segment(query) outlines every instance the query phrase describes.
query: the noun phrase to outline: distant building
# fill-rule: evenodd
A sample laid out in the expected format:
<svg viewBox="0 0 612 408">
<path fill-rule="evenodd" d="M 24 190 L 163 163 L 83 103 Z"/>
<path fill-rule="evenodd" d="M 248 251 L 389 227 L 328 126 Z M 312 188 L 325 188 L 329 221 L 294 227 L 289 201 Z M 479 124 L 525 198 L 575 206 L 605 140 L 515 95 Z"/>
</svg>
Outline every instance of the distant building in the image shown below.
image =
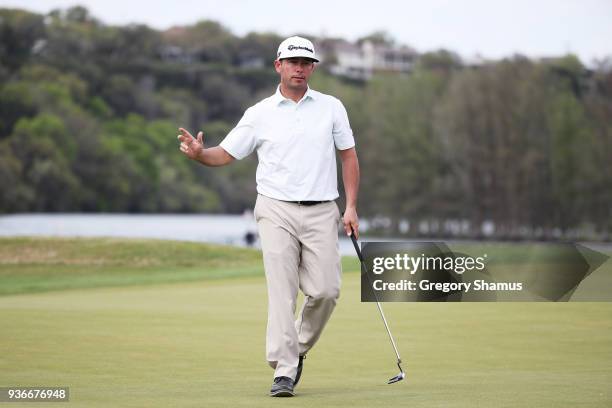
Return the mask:
<svg viewBox="0 0 612 408">
<path fill-rule="evenodd" d="M 191 54 L 186 51 L 181 47 L 174 45 L 165 45 L 159 48 L 159 52 L 161 59 L 168 62 L 173 62 L 185 64 L 190 64 L 195 62 L 195 57 Z"/>
<path fill-rule="evenodd" d="M 187 64 L 195 63 L 196 59 L 194 55 L 186 49 L 175 44 L 185 42 L 181 40 L 187 35 L 187 29 L 184 27 L 176 27 L 176 26 L 168 29 L 162 33 L 162 38 L 170 44 L 160 46 L 159 52 L 161 59 L 167 62 L 173 62 Z"/>
<path fill-rule="evenodd" d="M 243 53 L 239 53 L 238 58 L 238 65 L 240 68 L 253 69 L 261 69 L 265 67 L 265 62 L 264 58 L 260 55 L 250 52 Z"/>
<path fill-rule="evenodd" d="M 374 72 L 384 71 L 389 72 L 411 72 L 419 54 L 412 48 L 405 46 L 393 46 L 385 44 L 376 44 L 367 40 L 359 44 L 352 43 L 342 39 L 329 39 L 320 41 L 319 47 L 322 61 L 327 62 L 330 70 L 333 74 L 355 79 L 366 80 L 370 78 Z"/>
</svg>

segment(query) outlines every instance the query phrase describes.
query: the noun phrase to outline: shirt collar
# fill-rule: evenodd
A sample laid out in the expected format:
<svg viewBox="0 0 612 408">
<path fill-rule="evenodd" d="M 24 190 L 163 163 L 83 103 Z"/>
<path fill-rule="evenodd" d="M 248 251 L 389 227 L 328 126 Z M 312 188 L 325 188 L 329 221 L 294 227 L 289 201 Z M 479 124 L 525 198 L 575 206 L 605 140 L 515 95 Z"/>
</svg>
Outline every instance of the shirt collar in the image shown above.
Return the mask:
<svg viewBox="0 0 612 408">
<path fill-rule="evenodd" d="M 280 85 L 278 85 L 274 96 L 274 101 L 276 105 L 277 105 L 284 101 L 289 100 L 289 99 L 284 97 L 280 91 Z M 314 100 L 315 98 L 316 100 L 315 92 L 308 86 L 307 85 L 307 90 L 302 99 L 303 100 L 305 100 L 309 98 Z"/>
</svg>

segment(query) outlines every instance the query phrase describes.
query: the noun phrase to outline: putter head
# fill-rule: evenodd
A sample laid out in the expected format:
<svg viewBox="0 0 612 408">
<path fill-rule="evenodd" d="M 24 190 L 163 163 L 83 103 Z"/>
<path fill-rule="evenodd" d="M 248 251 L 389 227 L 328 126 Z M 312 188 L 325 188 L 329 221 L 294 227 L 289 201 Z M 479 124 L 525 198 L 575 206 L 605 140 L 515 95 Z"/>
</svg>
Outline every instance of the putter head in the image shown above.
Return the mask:
<svg viewBox="0 0 612 408">
<path fill-rule="evenodd" d="M 402 369 L 399 362 L 398 364 L 397 364 L 400 370 L 400 373 L 394 377 L 388 380 L 388 384 L 392 384 L 400 381 L 404 379 L 405 378 L 405 374 Z"/>
<path fill-rule="evenodd" d="M 404 379 L 405 378 L 405 374 L 404 372 L 400 372 L 399 374 L 392 378 L 388 380 L 388 384 L 390 384 L 398 382 Z"/>
</svg>

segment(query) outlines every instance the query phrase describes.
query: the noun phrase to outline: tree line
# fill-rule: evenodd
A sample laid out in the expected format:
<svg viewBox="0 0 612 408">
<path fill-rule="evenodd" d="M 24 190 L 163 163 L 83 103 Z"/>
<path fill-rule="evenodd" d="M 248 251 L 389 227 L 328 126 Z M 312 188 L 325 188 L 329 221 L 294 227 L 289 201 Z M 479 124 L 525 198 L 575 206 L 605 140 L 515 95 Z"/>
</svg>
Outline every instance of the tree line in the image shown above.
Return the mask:
<svg viewBox="0 0 612 408">
<path fill-rule="evenodd" d="M 272 33 L 251 33 L 240 38 L 212 20 L 158 32 L 144 25 L 110 26 L 99 21 L 82 6 L 43 15 L 15 9 L 0 9 L 0 212 L 226 212 L 237 213 L 253 206 L 255 195 L 255 155 L 226 167 L 210 169 L 185 159 L 178 150 L 176 136 L 179 125 L 194 131 L 203 129 L 207 145 L 217 145 L 249 106 L 273 92 L 278 80 L 271 64 L 281 37 Z M 604 63 L 588 69 L 573 54 L 549 60 L 534 60 L 519 55 L 476 65 L 467 64 L 452 52 L 441 50 L 420 55 L 412 73 L 376 73 L 371 80 L 362 82 L 330 76 L 324 63 L 312 77 L 311 87 L 340 97 L 347 108 L 357 144 L 362 172 L 359 211 L 379 231 L 405 235 L 562 239 L 573 238 L 610 239 L 612 217 L 612 69 Z"/>
</svg>

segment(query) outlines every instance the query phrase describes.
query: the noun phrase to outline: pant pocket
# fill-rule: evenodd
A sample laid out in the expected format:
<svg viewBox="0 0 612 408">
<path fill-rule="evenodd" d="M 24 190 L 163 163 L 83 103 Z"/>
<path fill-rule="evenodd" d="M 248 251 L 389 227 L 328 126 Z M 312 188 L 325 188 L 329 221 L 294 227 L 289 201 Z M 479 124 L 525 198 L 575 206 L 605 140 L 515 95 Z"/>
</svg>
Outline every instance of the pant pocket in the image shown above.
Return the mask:
<svg viewBox="0 0 612 408">
<path fill-rule="evenodd" d="M 258 211 L 258 205 L 260 201 L 260 196 L 258 195 L 256 199 L 255 205 L 253 209 L 253 215 L 256 222 L 259 220 Z"/>
<path fill-rule="evenodd" d="M 337 223 L 340 223 L 342 218 L 342 215 L 337 204 L 334 202 L 333 201 L 336 210 L 337 218 Z"/>
</svg>

